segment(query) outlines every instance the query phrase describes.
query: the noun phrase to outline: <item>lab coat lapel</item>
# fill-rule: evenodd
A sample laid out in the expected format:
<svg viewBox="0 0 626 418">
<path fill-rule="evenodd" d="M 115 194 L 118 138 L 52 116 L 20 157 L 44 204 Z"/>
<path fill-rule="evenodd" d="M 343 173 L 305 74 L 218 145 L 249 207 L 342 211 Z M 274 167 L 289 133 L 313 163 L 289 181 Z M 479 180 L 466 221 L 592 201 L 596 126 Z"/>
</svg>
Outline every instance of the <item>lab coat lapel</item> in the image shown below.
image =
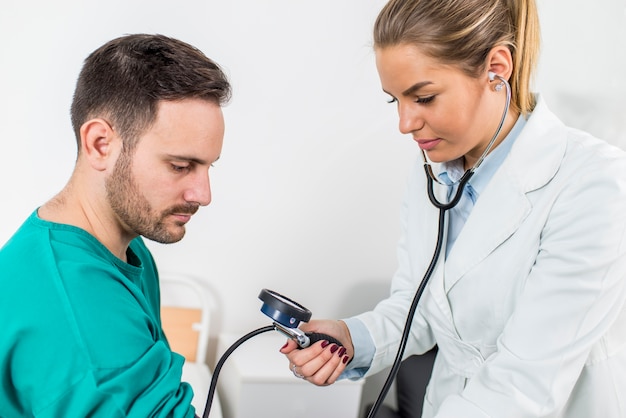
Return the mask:
<svg viewBox="0 0 626 418">
<path fill-rule="evenodd" d="M 481 195 L 449 254 L 444 270 L 445 280 L 444 288 L 447 293 L 472 268 L 482 262 L 517 230 L 532 209 L 531 203 L 526 194 L 545 185 L 554 175 L 560 166 L 566 147 L 565 132 L 562 124 L 547 108 L 543 101 L 539 100 L 535 109 L 513 146 L 512 150 Z M 540 163 L 529 166 L 528 161 L 540 161 Z M 538 171 L 537 167 L 545 167 Z"/>
<path fill-rule="evenodd" d="M 503 242 L 512 235 L 530 212 L 531 206 L 524 193 L 518 188 L 510 186 L 514 183 L 510 177 L 510 173 L 497 175 L 493 178 L 482 196 L 481 195 L 449 254 L 445 267 L 445 288 L 447 293 L 465 273 L 481 262 Z"/>
</svg>

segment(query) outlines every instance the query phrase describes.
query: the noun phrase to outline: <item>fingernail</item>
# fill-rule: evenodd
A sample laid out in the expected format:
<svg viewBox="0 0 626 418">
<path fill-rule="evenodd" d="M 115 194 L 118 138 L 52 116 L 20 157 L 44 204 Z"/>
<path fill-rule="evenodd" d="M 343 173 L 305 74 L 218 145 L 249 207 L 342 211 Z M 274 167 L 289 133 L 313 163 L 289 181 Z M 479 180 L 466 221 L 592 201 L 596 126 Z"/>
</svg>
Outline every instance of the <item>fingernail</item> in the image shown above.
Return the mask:
<svg viewBox="0 0 626 418">
<path fill-rule="evenodd" d="M 344 356 L 342 360 L 343 364 L 346 364 L 348 362 L 349 358 L 349 356 L 345 355 L 347 356 Z"/>
<path fill-rule="evenodd" d="M 322 340 L 321 347 L 324 348 L 330 344 L 329 341 L 325 340 L 323 342 Z"/>
<path fill-rule="evenodd" d="M 281 350 L 287 347 L 288 345 L 288 343 L 285 343 L 281 348 Z"/>
<path fill-rule="evenodd" d="M 341 357 L 345 354 L 346 350 L 345 347 L 341 347 L 338 352 L 339 353 L 337 353 L 339 357 Z"/>
<path fill-rule="evenodd" d="M 339 346 L 335 344 L 332 345 L 330 349 L 331 353 L 335 353 L 338 350 Z"/>
</svg>

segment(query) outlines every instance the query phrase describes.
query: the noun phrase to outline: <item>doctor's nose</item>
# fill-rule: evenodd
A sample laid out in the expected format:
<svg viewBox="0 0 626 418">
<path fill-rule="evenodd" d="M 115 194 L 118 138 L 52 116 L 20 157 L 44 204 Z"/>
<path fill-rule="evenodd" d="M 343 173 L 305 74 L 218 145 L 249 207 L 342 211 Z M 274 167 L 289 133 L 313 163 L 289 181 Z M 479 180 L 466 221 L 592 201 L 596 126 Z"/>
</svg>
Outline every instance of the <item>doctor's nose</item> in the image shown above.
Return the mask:
<svg viewBox="0 0 626 418">
<path fill-rule="evenodd" d="M 199 204 L 201 206 L 206 206 L 210 204 L 212 197 L 208 171 L 203 173 L 198 173 L 198 175 L 194 176 L 189 187 L 185 191 L 183 196 L 185 201 Z"/>
<path fill-rule="evenodd" d="M 403 134 L 409 134 L 416 131 L 422 129 L 424 125 L 424 121 L 419 112 L 414 106 L 407 105 L 403 104 L 398 104 L 399 126 L 399 131 Z"/>
</svg>

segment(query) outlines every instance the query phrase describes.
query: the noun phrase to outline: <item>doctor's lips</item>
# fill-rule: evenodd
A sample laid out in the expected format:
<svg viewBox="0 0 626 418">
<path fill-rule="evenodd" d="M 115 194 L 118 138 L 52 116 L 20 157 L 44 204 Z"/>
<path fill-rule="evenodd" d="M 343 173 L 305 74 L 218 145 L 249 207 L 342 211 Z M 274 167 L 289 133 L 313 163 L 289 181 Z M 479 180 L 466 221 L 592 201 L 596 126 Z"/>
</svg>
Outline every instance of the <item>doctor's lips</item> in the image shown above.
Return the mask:
<svg viewBox="0 0 626 418">
<path fill-rule="evenodd" d="M 414 139 L 422 150 L 427 151 L 433 148 L 442 141 L 441 140 L 440 138 L 428 139 L 422 139 L 414 138 Z"/>
</svg>

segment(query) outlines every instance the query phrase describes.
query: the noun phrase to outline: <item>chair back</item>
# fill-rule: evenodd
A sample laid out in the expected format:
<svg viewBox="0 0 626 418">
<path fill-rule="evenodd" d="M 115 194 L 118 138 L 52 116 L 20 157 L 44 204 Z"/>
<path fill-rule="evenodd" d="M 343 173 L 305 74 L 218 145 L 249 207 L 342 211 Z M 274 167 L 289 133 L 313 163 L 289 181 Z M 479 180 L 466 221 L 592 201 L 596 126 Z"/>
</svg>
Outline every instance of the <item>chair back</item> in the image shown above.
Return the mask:
<svg viewBox="0 0 626 418">
<path fill-rule="evenodd" d="M 207 289 L 200 280 L 189 276 L 178 274 L 162 274 L 160 278 L 161 296 L 161 316 L 162 326 L 172 350 L 184 356 L 187 361 L 206 363 L 207 349 L 209 337 L 212 302 Z"/>
</svg>

